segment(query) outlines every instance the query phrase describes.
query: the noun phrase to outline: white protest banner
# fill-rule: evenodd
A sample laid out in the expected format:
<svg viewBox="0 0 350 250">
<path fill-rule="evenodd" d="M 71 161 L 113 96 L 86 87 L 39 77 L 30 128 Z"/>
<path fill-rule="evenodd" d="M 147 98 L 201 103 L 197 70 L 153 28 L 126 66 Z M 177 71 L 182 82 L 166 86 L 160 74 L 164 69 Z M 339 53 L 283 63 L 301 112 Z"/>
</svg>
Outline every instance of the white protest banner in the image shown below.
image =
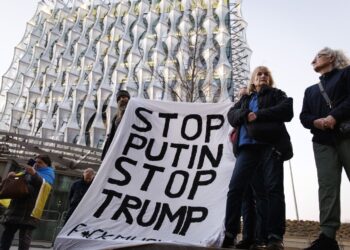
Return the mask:
<svg viewBox="0 0 350 250">
<path fill-rule="evenodd" d="M 232 102 L 211 104 L 163 102 L 132 98 L 107 154 L 90 188 L 56 239 L 54 249 L 101 249 L 114 248 L 158 242 L 202 246 L 218 246 L 223 237 L 227 189 L 235 161 L 228 135 L 232 129 L 225 118 Z"/>
</svg>

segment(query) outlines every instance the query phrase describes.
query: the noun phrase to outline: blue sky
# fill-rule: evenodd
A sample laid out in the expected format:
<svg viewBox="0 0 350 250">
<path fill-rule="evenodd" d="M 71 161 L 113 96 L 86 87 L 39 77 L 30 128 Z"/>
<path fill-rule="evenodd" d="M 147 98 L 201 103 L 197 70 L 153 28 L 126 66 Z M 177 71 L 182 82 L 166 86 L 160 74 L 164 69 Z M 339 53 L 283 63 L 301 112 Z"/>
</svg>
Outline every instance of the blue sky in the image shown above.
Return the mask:
<svg viewBox="0 0 350 250">
<path fill-rule="evenodd" d="M 317 179 L 312 149 L 311 136 L 309 132 L 300 125 L 299 118 L 304 91 L 306 87 L 318 81 L 318 76 L 313 70 L 310 64 L 316 52 L 325 46 L 343 50 L 350 56 L 350 34 L 349 30 L 350 22 L 349 12 L 350 8 L 350 1 L 346 0 L 244 0 L 242 6 L 243 16 L 248 23 L 247 32 L 247 38 L 249 46 L 253 51 L 251 59 L 251 70 L 259 65 L 265 65 L 270 68 L 278 87 L 294 98 L 294 108 L 295 118 L 287 125 L 291 136 L 295 155 L 291 162 L 294 179 L 300 219 L 318 220 L 318 214 Z M 3 75 L 9 67 L 12 60 L 14 46 L 19 43 L 24 33 L 26 24 L 33 16 L 36 9 L 37 1 L 25 0 L 12 0 L 3 2 L 0 11 L 0 29 L 2 36 L 0 43 L 0 74 Z M 290 169 L 287 161 L 285 165 L 285 190 L 287 206 L 287 218 L 296 220 L 296 215 L 292 193 Z M 350 185 L 344 173 L 342 188 L 342 221 L 350 222 Z"/>
</svg>

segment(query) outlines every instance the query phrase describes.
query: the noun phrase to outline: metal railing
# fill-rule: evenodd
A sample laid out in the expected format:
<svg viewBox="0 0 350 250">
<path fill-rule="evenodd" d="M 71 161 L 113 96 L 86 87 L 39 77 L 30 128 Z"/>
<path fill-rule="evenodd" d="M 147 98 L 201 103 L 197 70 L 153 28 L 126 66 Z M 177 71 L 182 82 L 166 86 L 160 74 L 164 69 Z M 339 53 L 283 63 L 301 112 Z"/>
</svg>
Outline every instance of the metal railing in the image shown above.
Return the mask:
<svg viewBox="0 0 350 250">
<path fill-rule="evenodd" d="M 19 163 L 26 163 L 28 159 L 33 157 L 33 155 L 42 154 L 49 154 L 52 161 L 58 163 L 61 170 L 70 169 L 78 169 L 83 167 L 85 168 L 90 167 L 97 170 L 101 163 L 100 157 L 101 157 L 102 150 L 100 149 L 69 143 L 47 139 L 24 135 L 2 131 L 0 129 L 0 156 L 9 159 L 15 160 Z"/>
</svg>

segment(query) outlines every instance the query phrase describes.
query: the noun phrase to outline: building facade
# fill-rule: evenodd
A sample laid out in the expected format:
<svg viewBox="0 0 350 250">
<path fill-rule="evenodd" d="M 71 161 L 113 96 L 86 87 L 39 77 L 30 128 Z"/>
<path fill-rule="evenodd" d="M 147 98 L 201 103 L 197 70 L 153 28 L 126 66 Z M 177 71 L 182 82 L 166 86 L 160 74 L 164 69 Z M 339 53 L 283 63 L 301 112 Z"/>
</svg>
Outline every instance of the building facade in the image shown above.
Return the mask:
<svg viewBox="0 0 350 250">
<path fill-rule="evenodd" d="M 7 72 L 3 75 L 0 94 L 5 100 L 0 117 L 0 126 L 2 130 L 23 135 L 54 140 L 97 148 L 102 148 L 110 123 L 117 109 L 116 92 L 120 89 L 126 89 L 135 97 L 172 101 L 207 102 L 217 102 L 229 98 L 233 99 L 237 89 L 246 84 L 248 79 L 250 50 L 247 45 L 245 37 L 246 24 L 241 15 L 241 0 L 113 0 L 108 1 L 96 0 L 80 0 L 68 1 L 40 1 L 32 19 L 27 22 L 27 27 L 22 39 L 15 48 L 13 59 Z"/>
<path fill-rule="evenodd" d="M 68 205 L 67 197 L 71 182 L 81 175 L 81 170 L 87 167 L 91 167 L 97 170 L 100 164 L 101 149 L 110 128 L 110 122 L 117 110 L 116 94 L 119 89 L 128 90 L 133 97 L 172 101 L 201 102 L 217 102 L 229 99 L 234 100 L 238 89 L 248 83 L 250 51 L 246 41 L 245 30 L 247 25 L 241 14 L 241 0 L 64 0 L 43 0 L 38 3 L 37 9 L 32 19 L 28 21 L 22 40 L 15 46 L 13 59 L 8 69 L 1 78 L 0 98 L 5 100 L 0 112 L 0 165 L 0 173 L 4 178 L 8 171 L 15 171 L 19 169 L 18 163 L 24 163 L 34 155 L 45 152 L 49 154 L 55 164 L 57 176 L 52 194 L 47 204 L 41 227 L 35 234 L 36 239 L 49 241 L 53 240 L 64 219 L 64 215 Z"/>
</svg>

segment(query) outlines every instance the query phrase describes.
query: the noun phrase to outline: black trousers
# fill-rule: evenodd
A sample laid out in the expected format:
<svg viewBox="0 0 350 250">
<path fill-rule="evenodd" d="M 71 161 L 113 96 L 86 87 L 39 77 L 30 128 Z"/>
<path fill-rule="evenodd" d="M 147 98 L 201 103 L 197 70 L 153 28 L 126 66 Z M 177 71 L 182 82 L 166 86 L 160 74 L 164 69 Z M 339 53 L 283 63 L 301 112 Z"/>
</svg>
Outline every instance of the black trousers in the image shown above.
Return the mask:
<svg viewBox="0 0 350 250">
<path fill-rule="evenodd" d="M 32 232 L 34 228 L 32 226 L 17 224 L 4 224 L 5 229 L 2 235 L 0 243 L 0 250 L 6 250 L 10 249 L 15 233 L 19 230 L 19 244 L 18 249 L 21 250 L 29 250 L 31 241 L 32 239 Z"/>
</svg>

